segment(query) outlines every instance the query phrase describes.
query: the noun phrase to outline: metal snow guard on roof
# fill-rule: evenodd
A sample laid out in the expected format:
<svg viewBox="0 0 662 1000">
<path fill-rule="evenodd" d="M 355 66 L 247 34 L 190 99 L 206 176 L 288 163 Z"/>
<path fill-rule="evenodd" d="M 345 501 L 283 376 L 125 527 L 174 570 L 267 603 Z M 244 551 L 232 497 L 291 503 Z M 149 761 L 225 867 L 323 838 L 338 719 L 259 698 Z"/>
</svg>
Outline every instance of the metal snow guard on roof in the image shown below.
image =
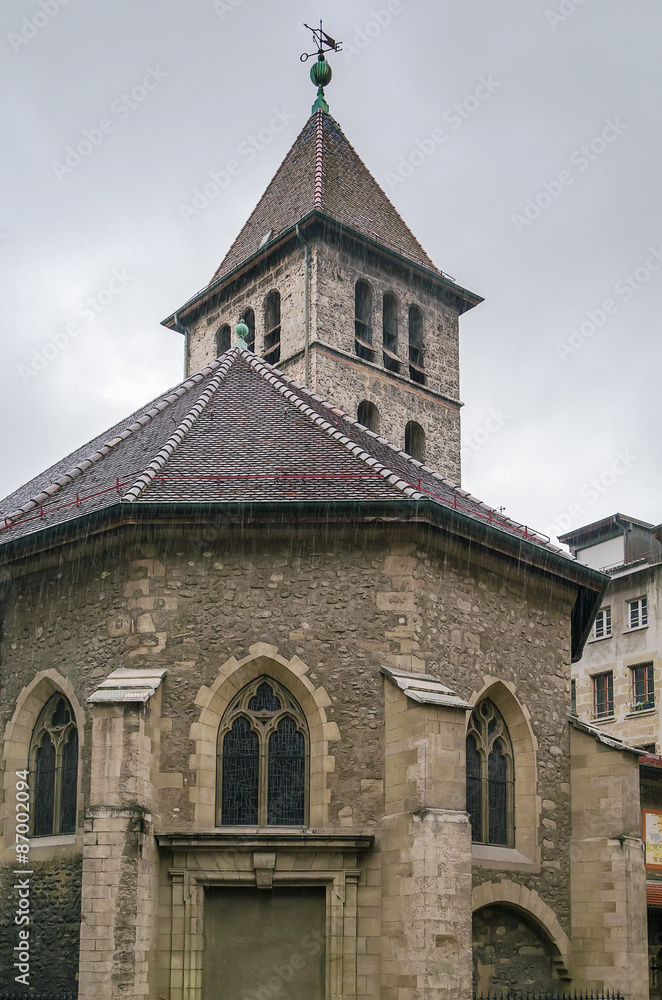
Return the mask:
<svg viewBox="0 0 662 1000">
<path fill-rule="evenodd" d="M 382 666 L 380 669 L 382 674 L 386 676 L 402 690 L 409 699 L 422 704 L 429 704 L 471 710 L 473 706 L 455 694 L 453 690 L 442 684 L 438 679 L 431 675 L 420 673 L 403 671 L 393 668 Z"/>
<path fill-rule="evenodd" d="M 122 667 L 112 672 L 99 686 L 87 700 L 91 703 L 145 703 L 154 695 L 167 671 L 163 668 L 140 668 Z"/>
</svg>

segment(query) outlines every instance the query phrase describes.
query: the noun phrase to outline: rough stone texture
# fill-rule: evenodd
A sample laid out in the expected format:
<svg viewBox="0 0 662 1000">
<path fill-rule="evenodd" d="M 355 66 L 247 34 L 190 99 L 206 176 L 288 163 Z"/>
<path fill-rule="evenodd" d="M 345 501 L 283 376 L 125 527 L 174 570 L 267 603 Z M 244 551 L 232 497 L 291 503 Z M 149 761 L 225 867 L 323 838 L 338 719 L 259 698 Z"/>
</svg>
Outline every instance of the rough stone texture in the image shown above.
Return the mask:
<svg viewBox="0 0 662 1000">
<path fill-rule="evenodd" d="M 426 435 L 426 463 L 455 482 L 460 483 L 459 346 L 457 309 L 443 303 L 430 286 L 396 264 L 386 264 L 369 253 L 362 257 L 317 240 L 310 244 L 310 388 L 354 416 L 362 399 L 376 404 L 380 415 L 380 434 L 404 449 L 405 424 L 412 419 L 421 425 Z M 275 288 L 281 292 L 281 357 L 278 368 L 303 382 L 305 291 L 303 247 L 297 248 L 277 260 L 266 272 L 250 273 L 243 282 L 234 283 L 192 325 L 189 336 L 188 371 L 197 371 L 216 356 L 216 332 L 227 322 L 233 329 L 245 307 L 254 308 L 256 323 L 255 352 L 264 354 L 264 304 L 269 291 Z M 369 282 L 373 293 L 373 326 L 374 362 L 362 361 L 354 351 L 354 288 L 359 279 Z M 423 311 L 426 385 L 410 381 L 408 363 L 408 305 L 417 304 Z M 387 371 L 383 366 L 382 341 L 383 296 L 387 291 L 396 295 L 398 302 L 398 353 L 401 363 L 399 374 Z"/>
<path fill-rule="evenodd" d="M 548 942 L 537 928 L 520 913 L 503 906 L 484 908 L 473 915 L 473 941 L 474 991 L 480 995 L 486 995 L 490 992 L 512 989 L 534 992 L 557 991 L 559 984 L 554 972 L 552 953 Z"/>
<path fill-rule="evenodd" d="M 57 991 L 63 993 L 75 993 L 77 989 L 81 898 L 81 858 L 42 862 L 32 861 L 30 881 L 33 921 L 30 940 L 30 987 L 35 991 Z M 11 869 L 5 868 L 0 879 L 0 890 L 2 901 L 0 908 L 0 991 L 24 991 L 24 987 L 13 980 L 18 972 L 12 967 L 15 960 L 13 950 L 18 943 L 17 927 L 14 923 L 15 881 Z"/>
<path fill-rule="evenodd" d="M 16 582 L 15 601 L 7 613 L 1 708 L 3 729 L 23 687 L 40 669 L 55 668 L 71 681 L 80 704 L 113 669 L 124 664 L 167 667 L 162 689 L 159 810 L 161 828 L 195 831 L 195 791 L 200 766 L 214 766 L 193 759 L 192 728 L 199 718 L 198 691 L 213 684 L 221 664 L 257 642 L 271 643 L 286 660 L 297 657 L 306 665 L 308 681 L 328 694 L 327 719 L 338 726 L 339 739 L 331 745 L 335 769 L 325 774 L 329 828 L 376 832 L 384 812 L 384 732 L 382 664 L 433 673 L 467 699 L 476 696 L 497 678 L 512 685 L 529 714 L 538 745 L 538 788 L 543 807 L 539 817 L 542 869 L 532 862 L 519 872 L 496 860 L 474 867 L 476 884 L 508 874 L 514 884 L 536 890 L 565 927 L 569 927 L 569 801 L 564 787 L 568 764 L 566 709 L 569 681 L 569 622 L 571 594 L 532 573 L 515 574 L 505 560 L 480 555 L 463 544 L 450 544 L 420 529 L 391 526 L 299 528 L 296 538 L 286 529 L 229 531 L 201 526 L 192 534 L 175 528 L 137 542 L 130 537 L 105 551 L 98 544 L 79 551 L 77 560 L 44 558 Z M 357 995 L 376 997 L 379 972 L 379 901 L 373 895 L 381 881 L 379 853 L 361 869 L 357 947 L 366 949 L 359 962 Z M 93 743 L 88 714 L 82 758 L 84 806 L 90 804 L 90 747 Z M 123 839 L 113 856 L 133 864 L 125 818 L 123 829 L 108 833 Z M 105 906 L 118 898 L 109 883 Z M 436 802 L 434 807 L 462 809 L 461 805 Z M 113 746 L 97 735 L 97 747 Z M 122 798 L 100 805 L 122 806 Z M 91 828 L 86 837 L 104 833 Z"/>
<path fill-rule="evenodd" d="M 588 734 L 572 729 L 572 795 L 573 809 L 572 870 L 572 936 L 575 949 L 574 974 L 590 988 L 601 989 L 610 984 L 611 989 L 620 990 L 634 998 L 648 997 L 648 970 L 645 875 L 641 837 L 641 817 L 638 758 L 634 753 L 615 753 Z"/>
</svg>

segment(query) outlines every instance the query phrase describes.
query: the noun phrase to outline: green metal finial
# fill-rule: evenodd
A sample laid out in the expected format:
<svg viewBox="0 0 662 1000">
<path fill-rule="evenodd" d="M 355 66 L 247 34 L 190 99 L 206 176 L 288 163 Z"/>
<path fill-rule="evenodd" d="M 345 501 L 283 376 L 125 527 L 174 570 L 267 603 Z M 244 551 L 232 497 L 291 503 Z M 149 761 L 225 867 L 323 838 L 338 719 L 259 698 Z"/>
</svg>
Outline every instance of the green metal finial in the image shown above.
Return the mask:
<svg viewBox="0 0 662 1000">
<path fill-rule="evenodd" d="M 242 318 L 235 328 L 236 342 L 235 346 L 244 349 L 248 349 L 248 337 L 250 332 L 248 327 Z"/>
<path fill-rule="evenodd" d="M 322 110 L 328 114 L 329 108 L 324 96 L 324 88 L 332 79 L 332 70 L 325 58 L 325 51 L 341 51 L 341 45 L 323 31 L 322 21 L 320 20 L 320 30 L 305 25 L 312 33 L 317 47 L 317 61 L 311 69 L 310 76 L 313 83 L 318 88 L 317 99 L 313 105 L 311 113 Z M 316 53 L 304 54 L 299 58 L 304 62 Z"/>
</svg>

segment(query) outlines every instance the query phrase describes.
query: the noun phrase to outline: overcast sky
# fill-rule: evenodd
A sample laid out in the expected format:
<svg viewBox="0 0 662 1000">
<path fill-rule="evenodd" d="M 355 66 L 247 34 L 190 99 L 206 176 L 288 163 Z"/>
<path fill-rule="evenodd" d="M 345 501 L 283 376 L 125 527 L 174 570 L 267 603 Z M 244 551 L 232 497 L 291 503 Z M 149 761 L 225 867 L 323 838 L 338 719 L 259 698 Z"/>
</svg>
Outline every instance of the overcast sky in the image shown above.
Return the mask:
<svg viewBox="0 0 662 1000">
<path fill-rule="evenodd" d="M 294 0 L 4 0 L 0 14 L 2 135 L 0 229 L 3 323 L 0 497 L 182 378 L 183 340 L 159 322 L 206 284 L 306 120 L 315 95 L 299 53 L 313 50 L 303 24 L 325 17 L 325 28 L 346 47 L 330 59 L 335 74 L 326 94 L 334 117 L 437 265 L 487 300 L 460 320 L 465 488 L 551 536 L 619 510 L 654 523 L 661 522 L 660 399 L 662 284 L 661 132 L 660 123 L 662 6 L 658 0 L 327 0 L 316 6 Z M 234 158 L 241 173 L 197 215 L 187 212 L 195 191 Z M 251 159 L 240 147 L 266 127 L 277 111 L 290 121 Z"/>
</svg>

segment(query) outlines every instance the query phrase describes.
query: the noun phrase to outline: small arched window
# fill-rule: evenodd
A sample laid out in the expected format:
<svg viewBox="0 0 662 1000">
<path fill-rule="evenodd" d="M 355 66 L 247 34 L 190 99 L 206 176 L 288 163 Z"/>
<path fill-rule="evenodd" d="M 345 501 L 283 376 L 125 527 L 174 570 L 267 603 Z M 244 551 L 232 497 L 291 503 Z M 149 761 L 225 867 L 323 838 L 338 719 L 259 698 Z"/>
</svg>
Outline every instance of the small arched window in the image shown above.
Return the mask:
<svg viewBox="0 0 662 1000">
<path fill-rule="evenodd" d="M 74 715 L 69 701 L 59 693 L 52 696 L 44 707 L 33 730 L 29 757 L 32 794 L 32 833 L 34 837 L 74 833 L 76 828 L 78 760 L 78 735 Z"/>
<path fill-rule="evenodd" d="M 246 339 L 248 350 L 253 351 L 255 350 L 255 316 L 253 308 L 247 307 L 241 315 L 241 318 L 247 326 L 249 331 Z"/>
<path fill-rule="evenodd" d="M 265 333 L 264 348 L 264 359 L 271 364 L 277 364 L 280 359 L 281 325 L 281 300 L 280 293 L 276 290 L 272 290 L 265 299 L 264 312 Z"/>
<path fill-rule="evenodd" d="M 359 403 L 357 414 L 357 421 L 375 433 L 379 433 L 379 411 L 376 405 L 368 400 L 364 400 Z"/>
<path fill-rule="evenodd" d="M 231 327 L 227 324 L 223 324 L 216 333 L 216 356 L 219 357 L 231 348 Z"/>
<path fill-rule="evenodd" d="M 512 744 L 506 725 L 498 709 L 489 699 L 485 699 L 476 707 L 470 718 L 466 743 L 466 764 L 467 810 L 470 816 L 473 842 L 503 846 L 512 846 L 514 842 L 514 768 Z"/>
<path fill-rule="evenodd" d="M 426 442 L 425 433 L 421 425 L 414 421 L 409 421 L 405 427 L 405 452 L 420 462 L 425 462 L 425 446 Z"/>
<path fill-rule="evenodd" d="M 385 293 L 383 299 L 383 362 L 386 370 L 398 372 L 400 368 L 400 362 L 398 356 L 398 303 L 396 297 L 391 293 Z"/>
<path fill-rule="evenodd" d="M 421 309 L 415 305 L 409 306 L 408 327 L 409 351 L 409 373 L 412 380 L 421 384 L 425 383 L 423 336 L 423 315 Z"/>
<path fill-rule="evenodd" d="M 309 735 L 303 712 L 291 694 L 272 678 L 262 676 L 245 687 L 236 697 L 226 711 L 219 730 L 217 746 L 218 764 L 217 824 L 243 826 L 302 826 L 306 824 L 307 808 Z"/>
<path fill-rule="evenodd" d="M 357 355 L 365 360 L 374 361 L 374 354 L 372 339 L 372 292 L 370 284 L 360 279 L 355 285 L 355 351 Z"/>
</svg>

